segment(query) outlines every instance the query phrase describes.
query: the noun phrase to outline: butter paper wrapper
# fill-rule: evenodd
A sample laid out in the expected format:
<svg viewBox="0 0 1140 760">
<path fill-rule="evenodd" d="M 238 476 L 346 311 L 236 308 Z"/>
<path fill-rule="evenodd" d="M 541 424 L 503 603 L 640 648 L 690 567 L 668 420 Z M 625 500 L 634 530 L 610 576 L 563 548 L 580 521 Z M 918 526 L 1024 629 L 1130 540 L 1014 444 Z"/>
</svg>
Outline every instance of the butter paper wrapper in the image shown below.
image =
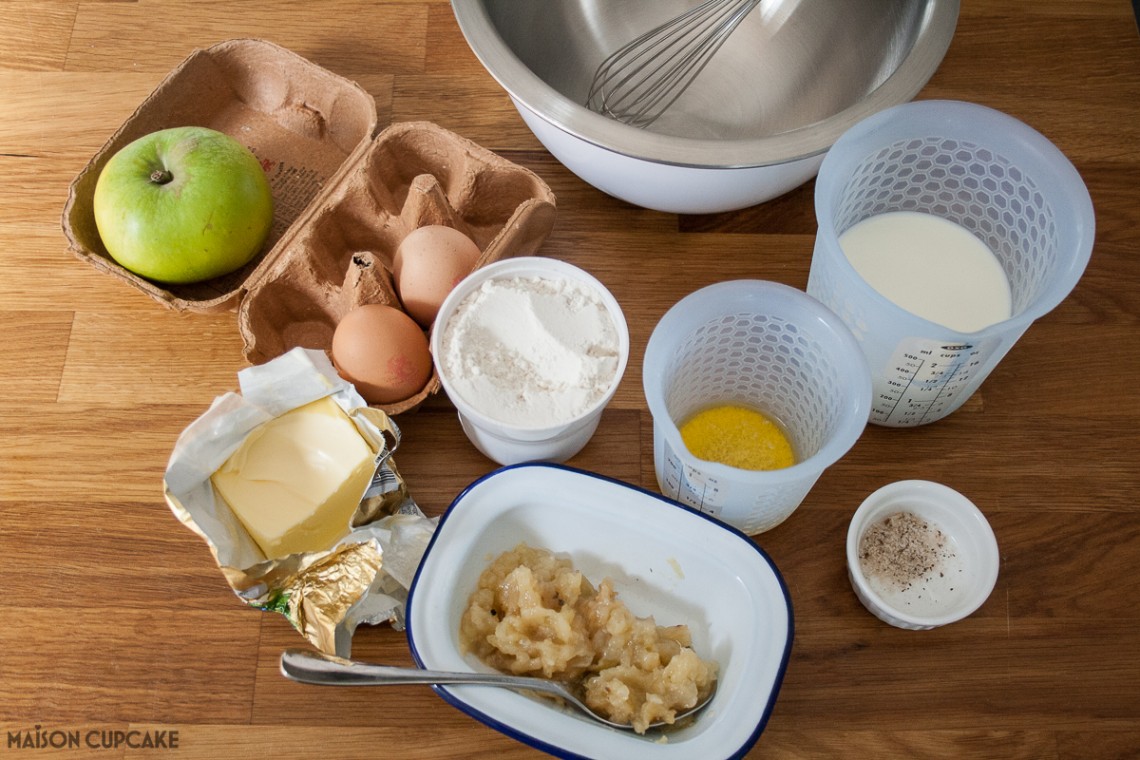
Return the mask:
<svg viewBox="0 0 1140 760">
<path fill-rule="evenodd" d="M 250 367 L 238 373 L 240 392 L 218 396 L 208 410 L 183 431 L 176 443 L 165 473 L 165 499 L 178 520 L 205 540 L 221 571 L 237 596 L 251 606 L 284 614 L 293 626 L 318 650 L 344 657 L 350 656 L 352 635 L 360 623 L 388 623 L 402 629 L 407 592 L 437 522 L 424 515 L 411 497 L 391 455 L 399 444 L 400 430 L 384 412 L 370 407 L 351 385 L 339 377 L 324 352 L 296 348 L 263 365 Z M 209 480 L 254 428 L 291 410 L 330 395 L 349 416 L 376 453 L 377 471 L 343 538 L 330 549 L 268 560 Z"/>
</svg>

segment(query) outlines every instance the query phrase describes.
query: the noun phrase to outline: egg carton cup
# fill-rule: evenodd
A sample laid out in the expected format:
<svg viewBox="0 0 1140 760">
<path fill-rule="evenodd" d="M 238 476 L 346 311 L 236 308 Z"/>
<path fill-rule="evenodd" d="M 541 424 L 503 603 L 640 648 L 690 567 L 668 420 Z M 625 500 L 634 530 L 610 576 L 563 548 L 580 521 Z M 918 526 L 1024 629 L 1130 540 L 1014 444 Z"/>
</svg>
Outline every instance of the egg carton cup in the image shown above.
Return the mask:
<svg viewBox="0 0 1140 760">
<path fill-rule="evenodd" d="M 429 122 L 399 123 L 383 130 L 302 227 L 296 229 L 240 304 L 238 320 L 247 358 L 254 363 L 267 361 L 298 345 L 329 351 L 338 320 L 360 304 L 379 303 L 402 308 L 391 275 L 394 253 L 406 234 L 425 225 L 447 225 L 471 237 L 481 251 L 476 269 L 506 257 L 534 254 L 548 234 L 554 219 L 554 200 L 544 183 L 530 172 L 473 143 Z M 434 372 L 427 386 L 413 397 L 384 408 L 392 414 L 409 409 L 440 389 L 439 377 Z"/>
<path fill-rule="evenodd" d="M 266 40 L 234 38 L 191 53 L 157 86 L 72 181 L 61 224 L 73 255 L 174 311 L 201 313 L 236 311 L 245 356 L 252 364 L 264 363 L 296 347 L 328 351 L 337 320 L 358 304 L 383 303 L 402 309 L 390 275 L 393 255 L 404 235 L 422 224 L 446 224 L 470 236 L 483 251 L 476 267 L 510 256 L 534 254 L 554 226 L 555 198 L 549 187 L 535 174 L 468 140 L 430 122 L 405 122 L 379 128 L 375 100 L 362 87 Z M 269 180 L 275 204 L 273 227 L 260 254 L 240 270 L 208 281 L 184 285 L 160 285 L 133 274 L 111 258 L 97 233 L 93 208 L 94 187 L 105 163 L 126 144 L 153 131 L 180 126 L 206 126 L 233 136 L 257 156 Z M 435 375 L 411 398 L 377 407 L 391 415 L 412 409 L 441 387 Z"/>
</svg>

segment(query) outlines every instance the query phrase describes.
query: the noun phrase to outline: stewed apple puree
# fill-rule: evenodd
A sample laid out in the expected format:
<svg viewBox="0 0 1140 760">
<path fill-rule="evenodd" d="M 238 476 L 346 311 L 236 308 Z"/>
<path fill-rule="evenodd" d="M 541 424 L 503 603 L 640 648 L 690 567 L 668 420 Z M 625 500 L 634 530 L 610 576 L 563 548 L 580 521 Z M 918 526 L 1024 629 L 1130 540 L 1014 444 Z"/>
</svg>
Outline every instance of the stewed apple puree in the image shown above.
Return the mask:
<svg viewBox="0 0 1140 760">
<path fill-rule="evenodd" d="M 673 723 L 677 714 L 694 706 L 710 692 L 717 675 L 717 663 L 700 659 L 693 649 L 687 625 L 658 626 L 652 617 L 636 618 L 617 596 L 608 578 L 596 588 L 565 557 L 524 543 L 494 559 L 481 575 L 461 621 L 460 636 L 463 647 L 500 671 L 565 681 L 577 686 L 590 708 L 616 722 L 629 723 L 640 734 L 653 722 Z"/>
</svg>

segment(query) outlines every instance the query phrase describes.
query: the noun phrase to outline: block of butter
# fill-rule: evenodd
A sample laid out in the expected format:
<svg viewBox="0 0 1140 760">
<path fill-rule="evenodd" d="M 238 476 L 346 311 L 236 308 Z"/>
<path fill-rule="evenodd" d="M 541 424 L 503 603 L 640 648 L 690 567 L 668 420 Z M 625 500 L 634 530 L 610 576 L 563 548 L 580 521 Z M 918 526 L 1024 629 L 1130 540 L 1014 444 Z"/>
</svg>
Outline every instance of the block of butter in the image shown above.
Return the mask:
<svg viewBox="0 0 1140 760">
<path fill-rule="evenodd" d="M 269 560 L 299 553 L 326 550 L 350 531 L 350 521 L 375 472 L 375 453 L 358 431 L 354 423 L 330 396 L 289 411 L 255 428 L 211 478 L 213 485 Z"/>
</svg>

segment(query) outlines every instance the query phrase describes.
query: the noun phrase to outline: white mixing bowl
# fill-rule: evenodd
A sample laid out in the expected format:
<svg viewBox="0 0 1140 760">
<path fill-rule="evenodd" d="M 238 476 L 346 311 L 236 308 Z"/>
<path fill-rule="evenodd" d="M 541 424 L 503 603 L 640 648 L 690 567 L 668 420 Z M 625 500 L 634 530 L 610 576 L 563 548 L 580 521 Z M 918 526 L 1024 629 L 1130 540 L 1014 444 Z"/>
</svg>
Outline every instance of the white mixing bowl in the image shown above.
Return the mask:
<svg viewBox="0 0 1140 760">
<path fill-rule="evenodd" d="M 576 175 L 610 195 L 647 208 L 676 213 L 713 213 L 751 206 L 782 194 L 812 179 L 831 144 L 850 126 L 881 109 L 913 99 L 933 74 L 947 51 L 956 26 L 960 0 L 766 0 L 745 20 L 693 84 L 656 123 L 642 130 L 595 113 L 583 106 L 595 68 L 614 49 L 694 4 L 692 0 L 660 0 L 650 3 L 585 0 L 522 2 L 515 0 L 451 0 L 455 16 L 473 52 L 512 99 L 521 116 L 543 145 Z"/>
</svg>

